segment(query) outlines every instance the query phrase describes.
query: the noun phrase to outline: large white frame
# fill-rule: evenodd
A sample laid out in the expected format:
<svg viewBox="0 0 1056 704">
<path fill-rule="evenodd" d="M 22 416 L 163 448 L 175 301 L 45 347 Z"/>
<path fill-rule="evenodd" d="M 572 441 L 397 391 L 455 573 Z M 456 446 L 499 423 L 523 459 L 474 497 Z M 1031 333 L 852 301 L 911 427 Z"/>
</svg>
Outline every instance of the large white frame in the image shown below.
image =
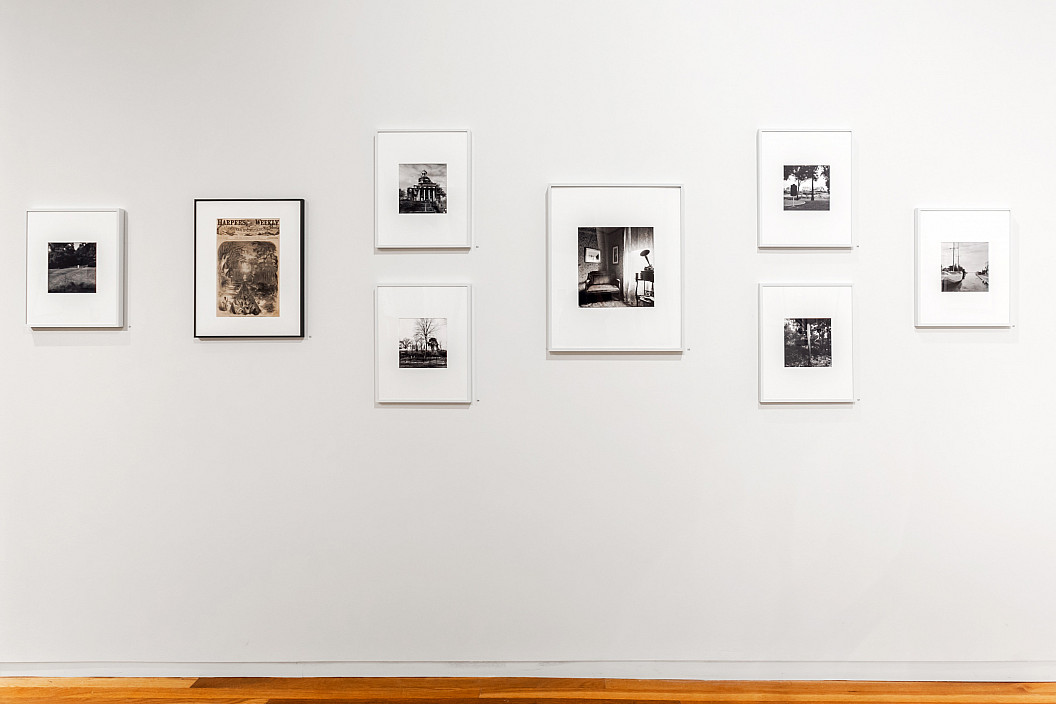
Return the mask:
<svg viewBox="0 0 1056 704">
<path fill-rule="evenodd" d="M 762 283 L 759 287 L 759 403 L 850 403 L 855 402 L 853 368 L 852 287 L 851 283 L 793 284 Z M 832 318 L 832 367 L 784 367 L 784 321 L 788 318 Z"/>
<path fill-rule="evenodd" d="M 469 249 L 472 244 L 472 216 L 471 139 L 469 130 L 378 130 L 375 140 L 375 248 L 448 249 Z M 400 214 L 398 201 L 399 179 L 399 165 L 412 163 L 443 163 L 447 165 L 447 212 L 442 214 Z"/>
<path fill-rule="evenodd" d="M 548 188 L 548 350 L 552 352 L 680 352 L 683 348 L 683 187 L 676 184 L 644 185 L 590 185 L 556 184 Z M 655 249 L 651 260 L 661 275 L 655 283 L 658 293 L 654 306 L 649 308 L 580 308 L 577 250 L 579 227 L 652 227 Z"/>
<path fill-rule="evenodd" d="M 853 205 L 852 132 L 848 130 L 785 130 L 761 129 L 758 133 L 758 248 L 849 248 L 853 246 Z M 829 164 L 836 187 L 837 197 L 830 199 L 830 210 L 798 212 L 783 210 L 783 165 Z"/>
<path fill-rule="evenodd" d="M 377 286 L 375 292 L 375 399 L 377 403 L 434 403 L 467 404 L 472 402 L 472 287 L 468 284 L 383 284 Z M 417 317 L 447 318 L 447 367 L 442 369 L 399 368 L 399 319 Z"/>
<path fill-rule="evenodd" d="M 115 209 L 56 209 L 27 211 L 26 227 L 27 239 L 26 268 L 26 323 L 31 328 L 120 328 L 124 326 L 125 290 L 125 210 Z M 92 293 L 48 293 L 48 242 L 96 242 L 96 291 Z"/>
<path fill-rule="evenodd" d="M 915 210 L 915 327 L 1011 327 L 1011 211 L 1007 209 L 953 209 L 919 208 Z M 983 292 L 942 292 L 941 287 L 941 248 L 943 242 L 987 242 L 989 257 L 988 291 Z"/>
<path fill-rule="evenodd" d="M 283 337 L 304 338 L 304 233 L 305 201 L 301 199 L 196 199 L 194 205 L 195 247 L 194 336 L 200 338 L 228 338 L 239 337 L 260 338 Z M 280 302 L 278 317 L 220 317 L 216 315 L 217 218 L 247 219 L 280 218 L 279 261 L 278 273 Z"/>
</svg>

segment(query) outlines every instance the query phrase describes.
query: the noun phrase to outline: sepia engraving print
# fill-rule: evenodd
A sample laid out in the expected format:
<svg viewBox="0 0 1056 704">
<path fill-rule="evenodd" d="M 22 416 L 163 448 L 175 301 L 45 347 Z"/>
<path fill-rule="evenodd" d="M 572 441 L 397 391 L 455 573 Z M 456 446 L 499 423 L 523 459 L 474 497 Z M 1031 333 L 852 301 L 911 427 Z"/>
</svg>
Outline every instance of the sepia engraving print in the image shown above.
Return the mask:
<svg viewBox="0 0 1056 704">
<path fill-rule="evenodd" d="M 280 313 L 278 268 L 279 262 L 280 219 L 236 219 L 218 218 L 217 226 L 217 317 L 238 317 L 245 316 L 278 317 Z"/>
</svg>

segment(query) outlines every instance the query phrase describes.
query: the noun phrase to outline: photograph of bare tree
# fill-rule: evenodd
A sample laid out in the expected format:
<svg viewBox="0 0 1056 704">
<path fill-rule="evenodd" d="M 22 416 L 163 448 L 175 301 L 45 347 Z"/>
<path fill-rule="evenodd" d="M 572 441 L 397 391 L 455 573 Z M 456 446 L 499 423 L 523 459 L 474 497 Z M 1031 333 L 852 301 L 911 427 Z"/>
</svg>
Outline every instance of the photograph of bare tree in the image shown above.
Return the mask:
<svg viewBox="0 0 1056 704">
<path fill-rule="evenodd" d="M 399 341 L 399 368 L 447 368 L 447 318 L 420 317 L 418 318 L 400 318 L 398 327 Z"/>
<path fill-rule="evenodd" d="M 941 266 L 941 292 L 989 292 L 989 242 L 942 242 Z"/>
<path fill-rule="evenodd" d="M 96 293 L 96 264 L 97 242 L 48 242 L 48 293 Z"/>
<path fill-rule="evenodd" d="M 784 321 L 784 367 L 832 367 L 831 318 L 791 318 Z"/>
<path fill-rule="evenodd" d="M 783 210 L 788 211 L 792 210 L 807 211 L 830 211 L 830 165 L 784 165 Z"/>
</svg>

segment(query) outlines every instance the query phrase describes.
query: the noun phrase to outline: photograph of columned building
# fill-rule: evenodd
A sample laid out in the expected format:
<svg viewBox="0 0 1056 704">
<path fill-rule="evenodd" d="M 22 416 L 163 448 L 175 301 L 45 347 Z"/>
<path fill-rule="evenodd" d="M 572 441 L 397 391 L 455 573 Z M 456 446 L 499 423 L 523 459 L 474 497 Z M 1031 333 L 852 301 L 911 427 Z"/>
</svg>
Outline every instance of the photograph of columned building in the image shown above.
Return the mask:
<svg viewBox="0 0 1056 704">
<path fill-rule="evenodd" d="M 399 164 L 399 213 L 447 213 L 447 164 Z"/>
</svg>

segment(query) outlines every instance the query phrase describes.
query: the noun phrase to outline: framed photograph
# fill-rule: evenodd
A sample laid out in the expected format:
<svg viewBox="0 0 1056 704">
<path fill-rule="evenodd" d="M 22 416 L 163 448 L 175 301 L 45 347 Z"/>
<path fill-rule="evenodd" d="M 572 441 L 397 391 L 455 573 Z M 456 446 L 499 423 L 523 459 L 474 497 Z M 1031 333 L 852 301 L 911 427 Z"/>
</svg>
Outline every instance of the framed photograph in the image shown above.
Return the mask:
<svg viewBox="0 0 1056 704">
<path fill-rule="evenodd" d="M 764 403 L 854 403 L 852 337 L 852 284 L 759 284 L 759 402 Z"/>
<path fill-rule="evenodd" d="M 304 336 L 304 199 L 196 199 L 194 203 L 195 242 L 195 312 L 194 335 L 199 338 L 253 337 L 258 338 L 284 337 L 299 338 Z"/>
<path fill-rule="evenodd" d="M 27 212 L 27 290 L 26 313 L 27 325 L 34 328 L 89 328 L 108 327 L 119 328 L 124 326 L 124 288 L 125 211 L 121 209 L 101 209 L 97 210 L 33 210 Z"/>
<path fill-rule="evenodd" d="M 848 130 L 831 131 L 809 130 L 760 130 L 758 134 L 758 247 L 763 248 L 852 248 L 852 133 Z"/>
<path fill-rule="evenodd" d="M 552 185 L 548 192 L 548 350 L 555 352 L 655 351 L 676 352 L 683 349 L 682 310 L 683 193 L 680 185 Z M 612 251 L 611 257 L 587 259 L 587 251 Z"/>
<path fill-rule="evenodd" d="M 915 326 L 920 327 L 1006 327 L 1011 325 L 1011 269 L 1010 264 L 1011 214 L 1008 209 L 916 209 L 915 216 L 916 279 L 915 284 Z"/>
<path fill-rule="evenodd" d="M 433 285 L 379 285 L 376 289 L 375 340 L 376 344 L 375 399 L 379 403 L 472 403 L 472 306 L 470 285 Z"/>
<path fill-rule="evenodd" d="M 375 143 L 375 244 L 377 248 L 469 248 L 471 244 L 471 178 L 470 133 L 465 130 L 402 131 L 398 130 L 384 130 L 377 133 Z"/>
<path fill-rule="evenodd" d="M 584 260 L 588 263 L 600 263 L 600 256 L 601 252 L 597 249 L 587 247 L 585 249 Z"/>
</svg>

